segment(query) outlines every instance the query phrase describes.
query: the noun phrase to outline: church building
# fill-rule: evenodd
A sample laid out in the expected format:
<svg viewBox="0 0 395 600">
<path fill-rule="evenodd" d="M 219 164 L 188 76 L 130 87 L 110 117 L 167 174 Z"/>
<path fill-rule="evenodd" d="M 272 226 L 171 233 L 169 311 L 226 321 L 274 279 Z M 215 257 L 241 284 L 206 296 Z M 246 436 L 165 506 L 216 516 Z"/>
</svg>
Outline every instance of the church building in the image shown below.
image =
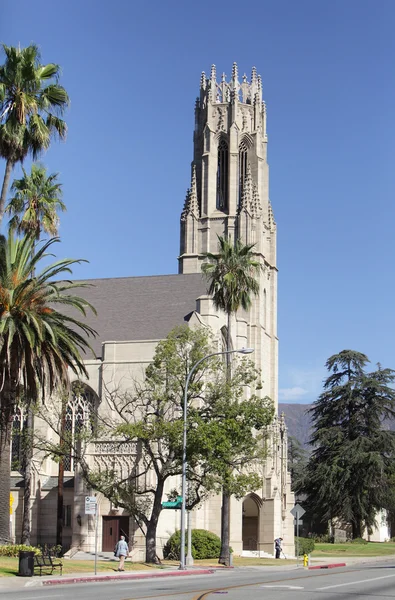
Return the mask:
<svg viewBox="0 0 395 600">
<path fill-rule="evenodd" d="M 254 246 L 255 257 L 263 267 L 259 275 L 260 292 L 247 312 L 240 310 L 232 321 L 233 348 L 250 347 L 255 349 L 251 357 L 262 374 L 262 395 L 271 397 L 276 407 L 276 416 L 270 428 L 270 447 L 262 472 L 262 486 L 241 500 L 231 499 L 230 543 L 236 555 L 273 556 L 273 539 L 282 536 L 287 557 L 294 554 L 293 518 L 290 512 L 294 504 L 287 467 L 287 434 L 284 418 L 278 415 L 278 369 L 276 225 L 269 197 L 269 170 L 267 160 L 266 106 L 262 96 L 262 80 L 253 67 L 249 81 L 246 75 L 240 76 L 235 62 L 229 82 L 224 74 L 218 76 L 213 65 L 209 77 L 202 73 L 196 107 L 191 182 L 181 214 L 178 274 L 160 276 L 132 277 L 89 280 L 91 286 L 83 289 L 83 295 L 97 309 L 97 316 L 89 315 L 86 320 L 99 334 L 93 342 L 94 357 L 85 361 L 89 378 L 74 388 L 67 407 L 66 426 L 71 434 L 95 412 L 100 413 L 104 390 L 115 383 L 123 386 L 129 377 L 143 377 L 144 370 L 153 358 L 156 345 L 178 324 L 209 327 L 217 338 L 226 332 L 226 315 L 216 309 L 207 293 L 207 281 L 202 277 L 201 266 L 206 252 L 217 253 L 219 234 Z M 71 455 L 65 460 L 63 541 L 71 556 L 77 551 L 94 552 L 95 519 L 85 513 L 85 497 L 96 493 L 87 488 Z M 35 453 L 33 464 L 31 505 L 32 543 L 54 544 L 56 539 L 57 464 L 48 457 Z M 129 515 L 99 494 L 98 551 L 112 551 L 119 535 L 124 533 L 129 542 L 132 560 L 144 560 L 144 537 Z M 90 444 L 87 459 L 92 468 L 111 469 L 115 464 L 126 472 L 134 461 L 133 448 L 125 444 L 120 452 L 111 439 Z M 206 529 L 220 535 L 221 498 L 214 496 L 191 513 L 192 528 Z M 11 532 L 16 541 L 20 538 L 23 496 L 23 481 L 19 471 L 12 471 L 12 491 Z M 157 553 L 160 557 L 163 546 L 171 534 L 180 527 L 180 510 L 161 512 L 157 538 Z M 12 459 L 14 468 L 18 468 L 19 434 L 25 416 L 19 413 L 15 416 Z M 43 431 L 44 424 L 36 423 Z"/>
</svg>

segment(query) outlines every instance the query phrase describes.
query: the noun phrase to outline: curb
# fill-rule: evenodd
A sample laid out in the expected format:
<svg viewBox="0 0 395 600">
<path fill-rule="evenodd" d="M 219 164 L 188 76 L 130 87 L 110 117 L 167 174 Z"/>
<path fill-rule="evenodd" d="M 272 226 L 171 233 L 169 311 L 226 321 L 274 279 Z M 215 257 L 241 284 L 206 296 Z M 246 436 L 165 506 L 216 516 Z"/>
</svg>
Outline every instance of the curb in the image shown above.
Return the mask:
<svg viewBox="0 0 395 600">
<path fill-rule="evenodd" d="M 96 582 L 117 581 L 146 579 L 166 577 L 179 576 L 213 574 L 216 569 L 197 569 L 193 570 L 173 571 L 153 573 L 154 572 L 122 575 L 104 575 L 73 577 L 58 579 L 54 579 L 42 581 L 43 586 L 57 585 L 62 584 L 87 583 Z"/>
<path fill-rule="evenodd" d="M 309 566 L 308 568 L 309 570 L 318 569 L 327 569 L 346 566 L 346 563 L 332 563 L 334 564 L 321 565 L 313 566 Z"/>
</svg>

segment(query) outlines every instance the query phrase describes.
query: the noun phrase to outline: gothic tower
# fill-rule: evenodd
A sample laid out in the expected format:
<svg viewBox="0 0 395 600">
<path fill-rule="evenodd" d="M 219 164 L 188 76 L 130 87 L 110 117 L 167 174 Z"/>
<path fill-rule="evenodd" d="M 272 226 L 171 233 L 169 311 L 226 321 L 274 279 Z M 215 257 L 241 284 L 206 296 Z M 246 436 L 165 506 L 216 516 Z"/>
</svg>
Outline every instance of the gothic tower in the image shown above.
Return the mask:
<svg viewBox="0 0 395 600">
<path fill-rule="evenodd" d="M 179 273 L 191 273 L 200 272 L 204 252 L 217 252 L 219 235 L 225 235 L 232 239 L 241 239 L 244 244 L 255 244 L 254 249 L 257 257 L 264 267 L 260 276 L 260 296 L 254 300 L 248 315 L 238 315 L 238 321 L 245 320 L 247 328 L 247 344 L 255 349 L 254 360 L 263 373 L 263 391 L 277 403 L 277 310 L 276 227 L 269 198 L 266 120 L 266 107 L 262 97 L 262 80 L 253 67 L 250 83 L 245 75 L 239 80 L 237 64 L 233 63 L 231 80 L 227 83 L 225 73 L 217 82 L 216 67 L 212 65 L 210 79 L 202 72 L 200 84 L 200 96 L 196 99 L 195 114 L 194 147 L 190 188 L 187 192 L 184 208 L 181 215 L 181 232 L 179 266 Z"/>
</svg>

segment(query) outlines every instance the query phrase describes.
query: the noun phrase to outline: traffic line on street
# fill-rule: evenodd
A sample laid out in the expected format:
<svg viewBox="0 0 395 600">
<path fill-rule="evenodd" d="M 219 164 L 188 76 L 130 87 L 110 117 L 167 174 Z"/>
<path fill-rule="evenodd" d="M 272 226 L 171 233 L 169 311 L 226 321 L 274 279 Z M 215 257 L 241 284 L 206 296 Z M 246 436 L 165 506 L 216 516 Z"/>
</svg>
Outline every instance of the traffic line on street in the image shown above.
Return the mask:
<svg viewBox="0 0 395 600">
<path fill-rule="evenodd" d="M 285 589 L 300 590 L 305 588 L 302 586 L 283 585 L 262 585 L 259 587 L 264 588 L 280 588 Z"/>
<path fill-rule="evenodd" d="M 384 579 L 390 578 L 394 578 L 395 574 L 384 576 L 379 577 L 362 580 L 353 581 L 353 582 L 344 583 L 317 588 L 317 591 L 322 591 L 324 590 L 347 586 L 371 582 Z"/>
</svg>

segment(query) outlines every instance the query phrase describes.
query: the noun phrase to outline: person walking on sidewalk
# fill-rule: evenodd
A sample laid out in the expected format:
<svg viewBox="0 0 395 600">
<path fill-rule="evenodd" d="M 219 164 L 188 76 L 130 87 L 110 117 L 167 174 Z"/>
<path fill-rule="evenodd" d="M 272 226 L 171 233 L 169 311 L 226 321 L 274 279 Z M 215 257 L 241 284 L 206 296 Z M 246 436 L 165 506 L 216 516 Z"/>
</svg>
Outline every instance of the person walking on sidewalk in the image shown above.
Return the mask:
<svg viewBox="0 0 395 600">
<path fill-rule="evenodd" d="M 283 538 L 279 537 L 280 538 L 275 539 L 275 557 L 276 559 L 280 559 L 280 555 L 282 550 L 282 544 Z"/>
<path fill-rule="evenodd" d="M 118 571 L 124 571 L 124 565 L 125 557 L 129 555 L 129 550 L 128 545 L 125 540 L 125 536 L 120 536 L 120 540 L 117 543 L 114 550 L 114 555 L 119 558 L 119 566 Z"/>
</svg>

